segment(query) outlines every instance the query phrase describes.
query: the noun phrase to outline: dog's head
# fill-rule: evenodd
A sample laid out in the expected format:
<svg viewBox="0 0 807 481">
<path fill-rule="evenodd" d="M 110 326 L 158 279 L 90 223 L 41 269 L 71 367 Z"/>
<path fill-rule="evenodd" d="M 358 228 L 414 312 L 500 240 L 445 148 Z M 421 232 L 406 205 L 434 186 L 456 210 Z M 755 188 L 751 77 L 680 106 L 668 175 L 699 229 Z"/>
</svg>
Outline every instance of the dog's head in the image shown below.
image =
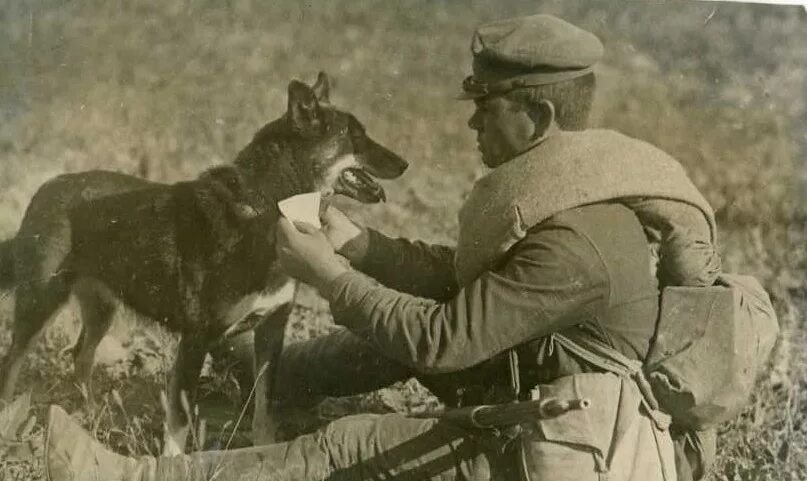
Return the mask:
<svg viewBox="0 0 807 481">
<path fill-rule="evenodd" d="M 291 81 L 288 90 L 288 107 L 285 119 L 291 131 L 300 137 L 296 154 L 297 160 L 307 163 L 312 167 L 315 189 L 327 194 L 332 193 L 342 194 L 362 202 L 371 203 L 385 200 L 384 189 L 373 178 L 392 179 L 401 176 L 408 166 L 407 162 L 369 137 L 363 125 L 351 114 L 335 108 L 329 102 L 330 82 L 325 72 L 320 72 L 316 83 L 311 87 L 299 81 Z"/>
<path fill-rule="evenodd" d="M 374 179 L 392 179 L 401 175 L 408 166 L 406 161 L 368 136 L 363 125 L 350 113 L 335 108 L 329 101 L 330 83 L 326 73 L 320 73 L 313 87 L 295 80 L 288 85 L 288 108 L 282 118 L 268 124 L 257 133 L 251 143 L 238 156 L 235 164 L 255 174 L 254 182 L 265 185 L 258 188 L 276 195 L 290 195 L 317 190 L 326 195 L 333 193 L 341 194 L 365 203 L 372 203 L 385 200 L 384 189 Z"/>
</svg>

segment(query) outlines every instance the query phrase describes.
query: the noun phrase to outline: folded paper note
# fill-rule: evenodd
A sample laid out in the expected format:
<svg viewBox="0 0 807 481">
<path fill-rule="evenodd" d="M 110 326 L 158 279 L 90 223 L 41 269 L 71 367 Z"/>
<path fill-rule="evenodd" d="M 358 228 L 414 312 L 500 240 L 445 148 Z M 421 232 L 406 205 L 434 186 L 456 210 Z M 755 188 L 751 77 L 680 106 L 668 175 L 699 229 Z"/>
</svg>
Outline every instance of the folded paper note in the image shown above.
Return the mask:
<svg viewBox="0 0 807 481">
<path fill-rule="evenodd" d="M 321 199 L 321 192 L 311 192 L 293 196 L 278 202 L 279 209 L 282 215 L 293 222 L 305 222 L 321 229 L 319 214 Z"/>
</svg>

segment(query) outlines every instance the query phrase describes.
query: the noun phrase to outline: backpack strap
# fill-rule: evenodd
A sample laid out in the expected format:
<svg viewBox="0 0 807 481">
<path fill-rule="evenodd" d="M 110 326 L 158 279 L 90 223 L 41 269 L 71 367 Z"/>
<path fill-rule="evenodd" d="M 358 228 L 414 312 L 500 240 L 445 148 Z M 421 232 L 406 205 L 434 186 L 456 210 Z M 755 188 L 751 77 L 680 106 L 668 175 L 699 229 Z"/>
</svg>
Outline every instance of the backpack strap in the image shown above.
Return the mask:
<svg viewBox="0 0 807 481">
<path fill-rule="evenodd" d="M 567 331 L 567 334 L 552 333 L 548 342 L 554 342 L 561 346 L 571 354 L 588 363 L 606 372 L 612 373 L 635 382 L 641 395 L 644 410 L 657 429 L 652 429 L 665 481 L 674 479 L 667 474 L 669 469 L 661 448 L 662 444 L 659 431 L 668 431 L 671 424 L 671 417 L 659 409 L 659 405 L 645 376 L 642 362 L 631 359 L 607 344 L 590 337 Z M 607 469 L 598 476 L 601 481 L 606 480 Z"/>
<path fill-rule="evenodd" d="M 549 342 L 555 342 L 581 359 L 605 371 L 633 380 L 636 384 L 642 396 L 649 414 L 659 429 L 666 430 L 671 423 L 669 415 L 660 410 L 658 402 L 644 373 L 643 365 L 640 361 L 630 359 L 614 348 L 604 343 L 586 336 L 567 334 L 553 333 Z"/>
</svg>

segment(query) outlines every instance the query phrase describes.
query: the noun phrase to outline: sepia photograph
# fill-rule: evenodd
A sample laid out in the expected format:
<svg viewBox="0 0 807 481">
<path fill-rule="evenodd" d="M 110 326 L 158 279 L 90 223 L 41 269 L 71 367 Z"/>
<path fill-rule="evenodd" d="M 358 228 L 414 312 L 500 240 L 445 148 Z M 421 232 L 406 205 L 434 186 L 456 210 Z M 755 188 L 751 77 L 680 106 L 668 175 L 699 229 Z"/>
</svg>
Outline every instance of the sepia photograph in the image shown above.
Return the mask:
<svg viewBox="0 0 807 481">
<path fill-rule="evenodd" d="M 0 0 L 0 481 L 806 481 L 807 470 L 807 2 L 583 0 L 163 0 Z"/>
</svg>

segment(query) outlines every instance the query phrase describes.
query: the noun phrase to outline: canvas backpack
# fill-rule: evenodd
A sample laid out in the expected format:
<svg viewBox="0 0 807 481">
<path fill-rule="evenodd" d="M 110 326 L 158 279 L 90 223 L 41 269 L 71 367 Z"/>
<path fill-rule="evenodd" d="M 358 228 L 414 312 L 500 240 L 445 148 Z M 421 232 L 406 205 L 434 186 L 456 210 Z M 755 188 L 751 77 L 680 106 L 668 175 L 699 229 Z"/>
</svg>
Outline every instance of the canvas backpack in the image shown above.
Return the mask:
<svg viewBox="0 0 807 481">
<path fill-rule="evenodd" d="M 644 363 L 629 359 L 613 348 L 596 340 L 571 333 L 553 334 L 554 340 L 582 359 L 602 369 L 634 378 L 651 407 L 660 409 L 671 416 L 674 428 L 686 434 L 689 449 L 697 452 L 701 475 L 712 456 L 713 428 L 739 414 L 747 404 L 758 375 L 765 367 L 778 335 L 778 321 L 768 295 L 754 277 L 722 273 L 712 287 L 667 287 L 662 291 L 660 312 L 656 335 Z"/>
</svg>

